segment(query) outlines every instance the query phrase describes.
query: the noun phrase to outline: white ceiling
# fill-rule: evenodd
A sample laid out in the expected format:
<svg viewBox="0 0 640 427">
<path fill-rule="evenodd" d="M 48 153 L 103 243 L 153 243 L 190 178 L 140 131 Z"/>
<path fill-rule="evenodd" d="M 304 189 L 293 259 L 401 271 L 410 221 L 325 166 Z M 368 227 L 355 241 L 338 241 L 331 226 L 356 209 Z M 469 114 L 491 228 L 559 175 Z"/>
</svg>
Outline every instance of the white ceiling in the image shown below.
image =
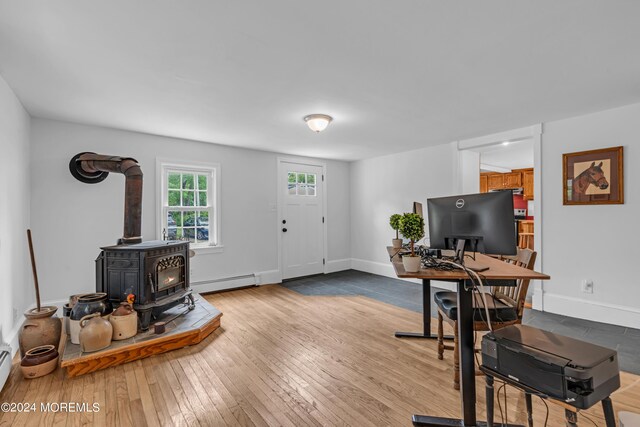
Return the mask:
<svg viewBox="0 0 640 427">
<path fill-rule="evenodd" d="M 488 170 L 508 169 L 509 170 L 515 169 L 530 168 L 534 167 L 534 161 L 533 140 L 529 139 L 523 141 L 511 142 L 507 145 L 499 144 L 471 149 L 480 153 L 480 158 L 481 168 Z"/>
<path fill-rule="evenodd" d="M 318 2 L 295 0 L 135 0 L 40 0 L 0 0 L 0 72 L 32 115 L 143 132 L 293 154 L 353 160 L 467 138 L 640 101 L 640 1 L 551 0 L 525 1 L 329 0 Z M 325 132 L 316 135 L 307 129 L 301 118 L 310 113 L 328 113 L 336 119 Z"/>
</svg>

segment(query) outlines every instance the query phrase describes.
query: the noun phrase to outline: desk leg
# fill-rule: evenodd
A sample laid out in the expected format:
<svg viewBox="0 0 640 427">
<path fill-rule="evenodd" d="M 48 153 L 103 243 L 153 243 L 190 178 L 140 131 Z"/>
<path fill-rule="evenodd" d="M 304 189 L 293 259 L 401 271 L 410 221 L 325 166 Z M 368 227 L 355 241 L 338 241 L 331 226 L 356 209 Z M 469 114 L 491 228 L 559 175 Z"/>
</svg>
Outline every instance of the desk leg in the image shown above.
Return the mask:
<svg viewBox="0 0 640 427">
<path fill-rule="evenodd" d="M 458 426 L 462 427 L 475 426 L 477 427 L 489 425 L 485 422 L 477 422 L 475 410 L 476 406 L 475 374 L 474 355 L 474 341 L 472 295 L 472 290 L 465 290 L 465 281 L 461 279 L 458 283 L 458 316 L 459 338 L 460 370 L 461 370 L 460 381 L 460 388 L 463 418 L 459 419 L 414 415 L 412 419 L 414 426 L 437 427 L 447 427 Z M 518 426 L 513 423 L 506 426 Z"/>
<path fill-rule="evenodd" d="M 418 338 L 437 339 L 437 335 L 431 334 L 431 293 L 430 279 L 423 279 L 422 282 L 423 304 L 423 332 L 395 332 L 395 337 L 402 338 Z M 453 336 L 444 336 L 445 339 L 453 339 Z"/>
<path fill-rule="evenodd" d="M 489 427 L 493 427 L 494 411 L 494 378 L 487 374 L 485 379 L 486 383 L 485 389 L 486 391 L 486 403 L 487 425 Z"/>
<path fill-rule="evenodd" d="M 525 393 L 525 398 L 527 414 L 528 427 L 533 427 L 532 410 L 532 397 L 530 393 L 526 392 Z"/>
<path fill-rule="evenodd" d="M 610 397 L 608 397 L 604 399 L 603 398 L 602 403 L 605 421 L 606 423 L 606 427 L 615 427 L 615 417 L 612 403 Z"/>
</svg>

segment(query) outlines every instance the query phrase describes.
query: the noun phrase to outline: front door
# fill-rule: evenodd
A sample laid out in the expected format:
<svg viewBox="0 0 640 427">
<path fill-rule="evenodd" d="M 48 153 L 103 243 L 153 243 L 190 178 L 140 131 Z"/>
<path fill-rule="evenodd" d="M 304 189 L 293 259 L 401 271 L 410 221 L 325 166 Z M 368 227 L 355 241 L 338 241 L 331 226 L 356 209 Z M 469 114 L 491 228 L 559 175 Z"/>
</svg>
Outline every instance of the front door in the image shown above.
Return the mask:
<svg viewBox="0 0 640 427">
<path fill-rule="evenodd" d="M 280 163 L 279 191 L 283 192 L 283 205 L 281 210 L 280 229 L 282 241 L 283 279 L 322 273 L 324 269 L 324 244 L 323 191 L 323 168 L 318 166 L 287 162 Z"/>
</svg>

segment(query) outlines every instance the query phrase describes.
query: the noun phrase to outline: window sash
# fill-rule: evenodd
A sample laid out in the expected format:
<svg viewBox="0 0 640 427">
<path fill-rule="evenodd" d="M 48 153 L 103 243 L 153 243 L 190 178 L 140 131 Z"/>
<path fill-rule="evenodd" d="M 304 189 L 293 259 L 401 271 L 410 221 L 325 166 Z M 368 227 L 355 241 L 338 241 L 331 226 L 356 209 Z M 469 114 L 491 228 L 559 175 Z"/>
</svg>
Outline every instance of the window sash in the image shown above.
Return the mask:
<svg viewBox="0 0 640 427">
<path fill-rule="evenodd" d="M 217 175 L 218 171 L 216 167 L 210 167 L 184 166 L 161 164 L 161 196 L 162 200 L 160 228 L 160 237 L 163 230 L 168 234 L 168 211 L 174 211 L 183 212 L 187 211 L 194 212 L 208 212 L 209 216 L 209 224 L 207 227 L 209 231 L 209 239 L 205 242 L 192 243 L 194 248 L 215 246 L 219 246 L 218 233 L 218 215 L 216 203 L 217 183 Z M 181 191 L 181 204 L 182 202 L 182 193 L 186 191 L 193 191 L 196 197 L 199 192 L 206 192 L 207 196 L 207 206 L 173 206 L 169 206 L 169 191 Z M 169 189 L 169 184 L 168 180 L 170 174 L 194 174 L 194 189 Z M 199 190 L 198 175 L 205 175 L 207 178 L 207 186 L 206 190 Z M 187 228 L 198 228 L 197 221 L 193 227 L 188 226 Z M 198 201 L 194 200 L 194 205 Z M 180 187 L 182 187 L 182 178 L 181 183 Z"/>
</svg>

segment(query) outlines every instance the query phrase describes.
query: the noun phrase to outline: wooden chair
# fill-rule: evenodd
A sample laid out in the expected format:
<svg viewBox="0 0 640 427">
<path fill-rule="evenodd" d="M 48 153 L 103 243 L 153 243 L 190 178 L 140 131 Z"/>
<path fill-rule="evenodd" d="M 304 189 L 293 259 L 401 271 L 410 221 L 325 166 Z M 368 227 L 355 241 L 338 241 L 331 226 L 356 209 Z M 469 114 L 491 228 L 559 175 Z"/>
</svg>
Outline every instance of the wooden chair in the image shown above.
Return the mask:
<svg viewBox="0 0 640 427">
<path fill-rule="evenodd" d="M 492 287 L 491 293 L 486 294 L 487 306 L 489 311 L 491 327 L 495 330 L 514 324 L 520 324 L 523 316 L 525 301 L 530 279 L 520 279 L 515 286 Z M 438 310 L 438 359 L 443 360 L 444 350 L 454 350 L 454 388 L 459 391 L 459 362 L 458 339 L 457 310 L 457 296 L 456 292 L 441 291 L 436 293 L 434 297 Z M 474 295 L 474 331 L 490 331 L 486 322 L 486 312 L 481 295 Z M 536 259 L 536 252 L 529 249 L 518 249 L 518 255 L 514 258 L 505 258 L 504 261 L 525 268 L 532 270 Z M 454 330 L 454 346 L 444 344 L 443 322 L 445 321 L 452 325 Z"/>
</svg>

